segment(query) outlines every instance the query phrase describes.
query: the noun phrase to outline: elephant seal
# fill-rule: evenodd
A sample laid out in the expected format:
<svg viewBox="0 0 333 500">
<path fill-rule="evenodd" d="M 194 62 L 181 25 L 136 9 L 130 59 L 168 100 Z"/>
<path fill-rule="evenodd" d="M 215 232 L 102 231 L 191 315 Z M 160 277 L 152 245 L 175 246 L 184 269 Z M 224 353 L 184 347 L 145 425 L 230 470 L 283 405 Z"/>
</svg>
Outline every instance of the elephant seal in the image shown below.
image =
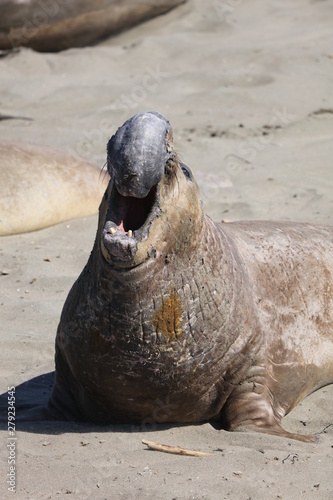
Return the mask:
<svg viewBox="0 0 333 500">
<path fill-rule="evenodd" d="M 98 41 L 110 35 L 115 34 L 154 17 L 165 13 L 186 0 L 154 0 L 137 2 L 136 0 L 100 0 L 96 2 L 88 0 L 0 0 L 0 49 L 10 49 L 20 46 L 26 46 L 42 52 L 51 52 L 64 50 L 73 47 L 81 47 Z"/>
<path fill-rule="evenodd" d="M 136 115 L 124 124 L 108 142 L 107 163 L 111 179 L 100 206 L 97 236 L 89 261 L 71 290 L 64 305 L 56 338 L 56 377 L 49 408 L 70 418 L 77 418 L 99 423 L 124 422 L 195 422 L 218 420 L 226 429 L 256 431 L 312 442 L 313 437 L 286 432 L 280 425 L 281 418 L 309 393 L 333 381 L 333 228 L 299 223 L 254 221 L 217 224 L 204 214 L 197 184 L 189 167 L 180 161 L 172 145 L 172 130 L 167 120 L 157 112 Z"/>
<path fill-rule="evenodd" d="M 70 155 L 46 147 L 23 143 L 19 144 L 0 142 L 0 236 L 27 232 L 43 228 L 70 219 L 92 215 L 97 213 L 101 197 L 108 183 L 109 177 L 105 178 L 99 169 L 93 165 Z"/>
</svg>

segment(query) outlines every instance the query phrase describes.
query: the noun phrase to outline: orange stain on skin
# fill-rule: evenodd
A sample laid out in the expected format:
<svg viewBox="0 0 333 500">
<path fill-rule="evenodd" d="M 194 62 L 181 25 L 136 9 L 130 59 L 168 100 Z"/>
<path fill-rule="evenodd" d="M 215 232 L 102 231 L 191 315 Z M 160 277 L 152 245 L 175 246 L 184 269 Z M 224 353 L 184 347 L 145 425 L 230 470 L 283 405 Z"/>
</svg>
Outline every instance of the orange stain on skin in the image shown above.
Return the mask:
<svg viewBox="0 0 333 500">
<path fill-rule="evenodd" d="M 181 338 L 182 334 L 181 325 L 181 318 L 183 310 L 181 302 L 174 289 L 171 289 L 169 297 L 163 299 L 162 304 L 160 308 L 152 320 L 153 325 L 156 329 L 157 334 L 164 334 L 168 342 L 170 342 Z"/>
</svg>

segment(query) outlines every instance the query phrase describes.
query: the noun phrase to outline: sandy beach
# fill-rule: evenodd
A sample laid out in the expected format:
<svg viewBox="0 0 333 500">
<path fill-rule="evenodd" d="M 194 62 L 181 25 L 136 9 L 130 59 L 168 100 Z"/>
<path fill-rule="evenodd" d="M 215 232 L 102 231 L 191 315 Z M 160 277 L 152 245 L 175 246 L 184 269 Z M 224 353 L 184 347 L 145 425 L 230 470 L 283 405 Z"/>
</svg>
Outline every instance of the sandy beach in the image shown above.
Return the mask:
<svg viewBox="0 0 333 500">
<path fill-rule="evenodd" d="M 184 162 L 190 166 L 199 184 L 206 212 L 216 220 L 289 220 L 333 225 L 333 4 L 325 1 L 208 1 L 190 0 L 174 10 L 93 46 L 54 53 L 39 53 L 27 48 L 0 54 L 0 136 L 2 141 L 22 141 L 47 146 L 76 155 L 102 168 L 106 159 L 106 143 L 119 126 L 136 112 L 155 110 L 165 114 L 173 126 L 175 146 Z M 6 410 L 8 387 L 16 387 L 17 420 L 15 437 L 16 469 L 16 499 L 242 499 L 331 499 L 333 495 L 333 385 L 322 388 L 301 402 L 283 421 L 284 428 L 293 432 L 319 434 L 319 443 L 310 444 L 262 434 L 225 432 L 211 425 L 159 426 L 152 421 L 140 426 L 116 426 L 102 427 L 38 420 L 25 421 L 19 419 L 19 409 L 46 404 L 52 387 L 54 367 L 54 340 L 62 306 L 71 286 L 83 268 L 91 251 L 97 227 L 97 216 L 69 221 L 34 232 L 0 238 L 0 385 L 0 410 Z M 0 498 L 10 498 L 7 481 L 10 437 L 4 417 L 0 429 Z M 201 458 L 177 456 L 147 450 L 142 439 L 209 452 L 211 456 Z"/>
</svg>

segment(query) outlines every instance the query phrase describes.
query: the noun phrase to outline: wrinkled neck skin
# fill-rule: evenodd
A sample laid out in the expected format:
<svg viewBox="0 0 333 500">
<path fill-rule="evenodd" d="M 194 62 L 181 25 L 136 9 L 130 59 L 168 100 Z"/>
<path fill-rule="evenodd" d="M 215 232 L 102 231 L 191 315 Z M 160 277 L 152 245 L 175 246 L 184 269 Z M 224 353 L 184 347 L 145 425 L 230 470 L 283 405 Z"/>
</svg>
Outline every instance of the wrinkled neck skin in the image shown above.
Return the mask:
<svg viewBox="0 0 333 500">
<path fill-rule="evenodd" d="M 129 342 L 151 346 L 154 351 L 157 346 L 161 350 L 172 348 L 178 356 L 180 348 L 186 352 L 189 348 L 188 341 L 193 342 L 190 349 L 192 354 L 197 350 L 202 357 L 216 347 L 219 360 L 223 365 L 228 366 L 234 351 L 239 353 L 253 334 L 251 330 L 238 341 L 239 331 L 243 330 L 242 317 L 247 323 L 247 312 L 252 306 L 246 307 L 249 295 L 246 291 L 248 284 L 242 272 L 242 265 L 230 239 L 203 211 L 199 194 L 189 202 L 181 191 L 182 186 L 176 181 L 170 190 L 166 185 L 160 185 L 161 205 L 161 214 L 153 222 L 150 228 L 148 239 L 142 243 L 143 248 L 138 245 L 138 254 L 142 262 L 134 267 L 119 267 L 110 263 L 105 259 L 102 247 L 102 229 L 107 222 L 108 202 L 101 204 L 99 226 L 95 244 L 97 249 L 92 252 L 93 257 L 90 265 L 94 267 L 92 275 L 97 277 L 98 300 L 103 300 L 102 308 L 108 307 L 113 316 L 110 321 L 120 329 L 114 335 L 127 337 Z M 179 335 L 176 326 L 165 329 L 162 318 L 157 326 L 155 320 L 163 309 L 163 304 L 179 300 Z M 114 320 L 120 310 L 125 319 L 121 324 Z M 190 209 L 190 204 L 195 200 L 195 204 Z M 113 186 L 109 186 L 109 193 Z"/>
</svg>

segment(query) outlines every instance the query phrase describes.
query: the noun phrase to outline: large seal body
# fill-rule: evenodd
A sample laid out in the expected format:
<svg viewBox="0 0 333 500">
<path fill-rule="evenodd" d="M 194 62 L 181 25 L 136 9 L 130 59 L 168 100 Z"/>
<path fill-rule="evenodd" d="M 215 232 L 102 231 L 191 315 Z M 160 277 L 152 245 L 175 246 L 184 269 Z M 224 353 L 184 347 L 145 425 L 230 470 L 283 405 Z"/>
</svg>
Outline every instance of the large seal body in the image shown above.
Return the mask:
<svg viewBox="0 0 333 500">
<path fill-rule="evenodd" d="M 0 142 L 0 236 L 33 231 L 71 219 L 97 214 L 101 197 L 108 183 L 108 175 L 103 174 L 99 168 L 77 157 L 43 146 L 24 143 L 10 143 Z"/>
<path fill-rule="evenodd" d="M 52 1 L 38 0 L 0 0 L 0 49 L 10 49 L 20 46 L 27 46 L 39 51 L 46 52 L 60 51 L 73 47 L 79 47 L 96 42 L 108 36 L 115 34 L 154 17 L 165 13 L 186 0 L 154 0 L 137 2 L 136 0 L 99 0 L 95 2 L 91 0 L 56 0 Z"/>
<path fill-rule="evenodd" d="M 115 137 L 109 142 L 108 161 L 111 180 L 100 207 L 99 224 L 94 247 L 88 263 L 73 287 L 65 303 L 56 337 L 56 380 L 50 406 L 70 418 L 81 418 L 96 422 L 197 422 L 217 419 L 229 430 L 255 430 L 308 441 L 314 438 L 287 433 L 280 425 L 281 418 L 305 396 L 320 387 L 333 381 L 333 228 L 291 223 L 247 222 L 216 224 L 203 213 L 198 187 L 189 168 L 180 162 L 172 148 L 172 133 L 168 123 L 159 113 L 136 115 L 116 133 L 123 134 L 125 125 L 136 137 L 140 121 L 160 120 L 165 128 L 165 143 L 159 141 L 161 163 L 152 155 L 157 174 L 150 187 L 146 177 L 144 193 L 138 179 L 144 170 L 143 151 L 156 146 L 152 138 L 146 143 L 144 133 L 139 146 L 133 149 L 122 165 L 116 161 L 124 153 Z M 152 168 L 146 153 L 147 173 Z"/>
</svg>

